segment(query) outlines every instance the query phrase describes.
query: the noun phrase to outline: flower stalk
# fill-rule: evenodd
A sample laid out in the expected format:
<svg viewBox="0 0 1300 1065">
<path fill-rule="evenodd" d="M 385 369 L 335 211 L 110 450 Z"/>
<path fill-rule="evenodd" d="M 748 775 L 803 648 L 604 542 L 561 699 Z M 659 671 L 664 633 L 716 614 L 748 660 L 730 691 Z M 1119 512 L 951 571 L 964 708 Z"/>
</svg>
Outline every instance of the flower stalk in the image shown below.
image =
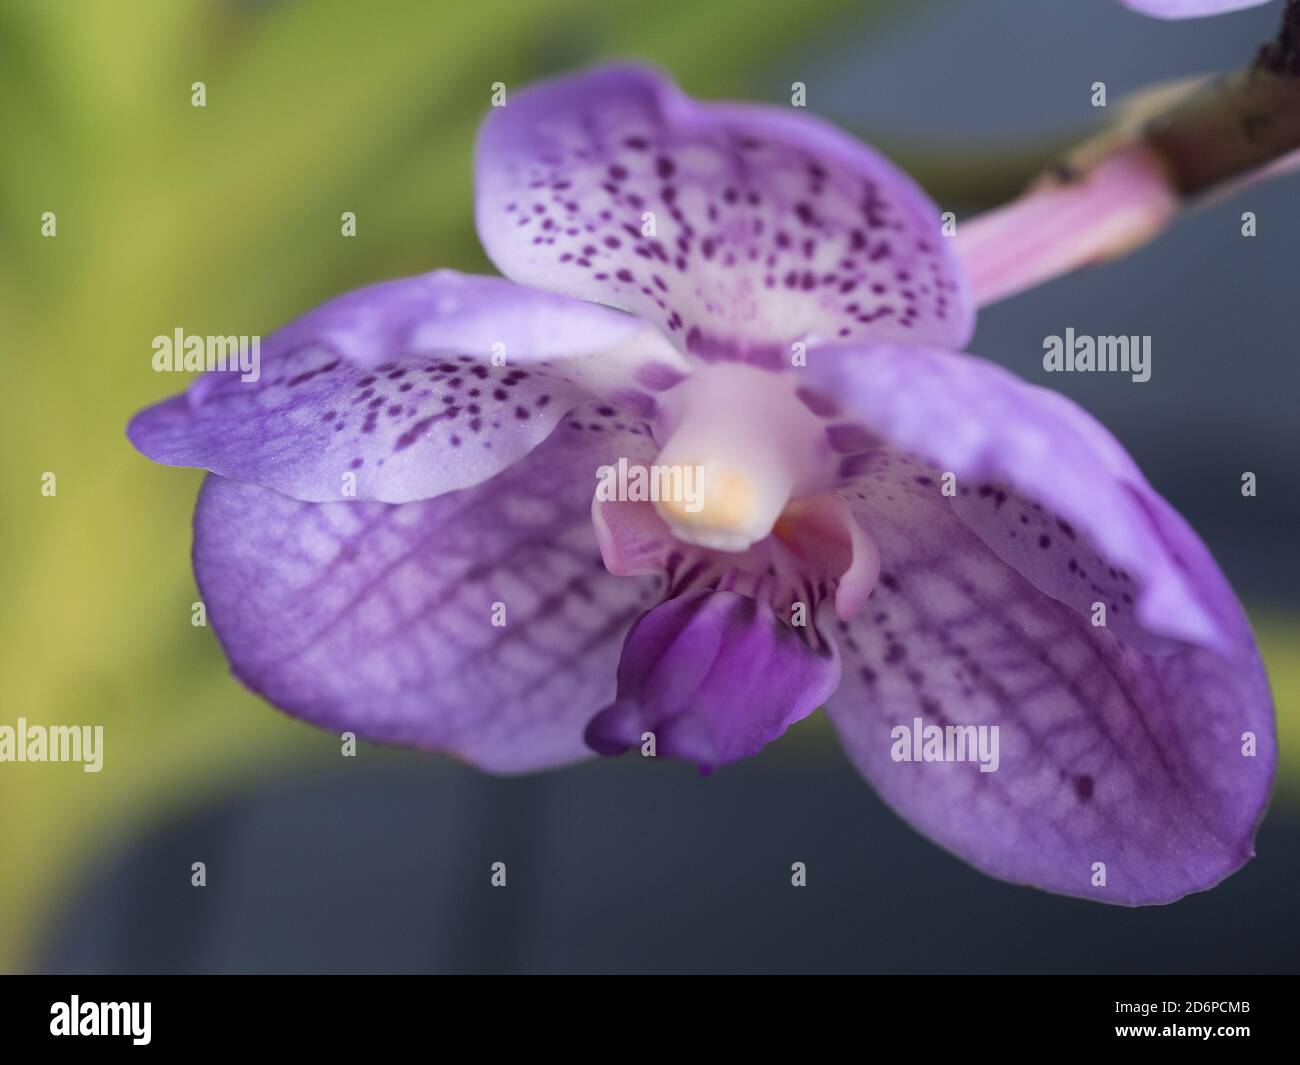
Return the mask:
<svg viewBox="0 0 1300 1065">
<path fill-rule="evenodd" d="M 1300 167 L 1300 0 L 1288 0 L 1277 39 L 1262 48 L 1248 68 L 1227 76 L 1189 79 L 1144 90 L 1126 100 L 1118 121 L 1050 166 L 1012 203 L 979 216 L 958 228 L 957 247 L 971 274 L 976 303 L 984 306 L 1069 272 L 1113 259 L 1151 241 L 1187 209 Z"/>
</svg>

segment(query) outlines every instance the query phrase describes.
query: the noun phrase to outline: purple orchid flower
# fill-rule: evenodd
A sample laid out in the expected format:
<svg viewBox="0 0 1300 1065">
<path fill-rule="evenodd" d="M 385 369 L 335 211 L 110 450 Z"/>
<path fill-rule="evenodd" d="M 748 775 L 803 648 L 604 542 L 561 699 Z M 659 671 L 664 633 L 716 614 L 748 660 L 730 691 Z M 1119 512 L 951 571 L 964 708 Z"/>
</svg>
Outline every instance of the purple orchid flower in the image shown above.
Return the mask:
<svg viewBox="0 0 1300 1065">
<path fill-rule="evenodd" d="M 1143 14 L 1169 20 L 1194 18 L 1234 12 L 1261 5 L 1270 0 L 1120 0 L 1128 7 Z"/>
<path fill-rule="evenodd" d="M 376 285 L 332 300 L 266 339 L 257 383 L 217 372 L 134 418 L 128 436 L 153 461 L 208 469 L 194 520 L 194 569 L 214 627 L 238 678 L 280 708 L 325 728 L 451 753 L 496 773 L 524 772 L 636 747 L 714 768 L 750 755 L 824 704 L 852 761 L 892 807 L 929 837 L 994 877 L 1126 905 L 1165 902 L 1214 884 L 1249 860 L 1277 760 L 1270 693 L 1246 618 L 1207 550 L 1104 428 L 1067 400 L 964 353 L 975 310 L 935 207 L 907 176 L 837 129 L 793 111 L 691 101 L 653 71 L 620 65 L 536 86 L 491 113 L 480 134 L 476 165 L 477 226 L 488 253 L 509 280 L 441 272 Z M 628 468 L 703 472 L 703 499 L 619 497 L 600 491 L 598 477 Z M 1000 736 L 994 758 L 973 759 L 978 736 Z"/>
</svg>

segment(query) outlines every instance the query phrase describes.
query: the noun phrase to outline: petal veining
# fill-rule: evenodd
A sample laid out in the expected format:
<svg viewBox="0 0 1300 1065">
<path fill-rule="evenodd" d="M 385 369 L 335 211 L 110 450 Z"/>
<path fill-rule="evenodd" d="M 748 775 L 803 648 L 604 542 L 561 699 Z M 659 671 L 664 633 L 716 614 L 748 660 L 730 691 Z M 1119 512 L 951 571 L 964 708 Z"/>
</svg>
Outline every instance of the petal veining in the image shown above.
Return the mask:
<svg viewBox="0 0 1300 1065">
<path fill-rule="evenodd" d="M 850 502 L 878 545 L 883 563 L 879 587 L 859 616 L 832 631 L 844 661 L 843 681 L 827 706 L 851 760 L 894 809 L 926 835 L 989 874 L 1057 892 L 1124 905 L 1163 903 L 1212 886 L 1250 859 L 1254 832 L 1268 802 L 1276 761 L 1276 739 L 1269 688 L 1254 644 L 1243 641 L 1224 651 L 1178 641 L 1150 654 L 1031 583 L 995 554 L 936 490 L 931 469 L 902 454 L 880 452 Z M 965 740 L 966 756 L 957 744 L 913 757 L 921 745 L 898 740 L 926 729 Z M 1178 550 L 1192 560 L 1192 546 L 1183 540 Z"/>
<path fill-rule="evenodd" d="M 238 678 L 277 707 L 326 729 L 352 731 L 364 739 L 450 752 L 494 772 L 521 772 L 570 762 L 588 755 L 582 732 L 593 715 L 613 697 L 622 638 L 634 620 L 654 602 L 661 579 L 610 577 L 603 567 L 588 523 L 593 459 L 639 446 L 593 419 L 586 408 L 573 411 L 533 453 L 485 483 L 432 499 L 402 504 L 296 501 L 262 486 L 211 476 L 204 482 L 195 516 L 194 570 L 214 629 Z"/>
</svg>

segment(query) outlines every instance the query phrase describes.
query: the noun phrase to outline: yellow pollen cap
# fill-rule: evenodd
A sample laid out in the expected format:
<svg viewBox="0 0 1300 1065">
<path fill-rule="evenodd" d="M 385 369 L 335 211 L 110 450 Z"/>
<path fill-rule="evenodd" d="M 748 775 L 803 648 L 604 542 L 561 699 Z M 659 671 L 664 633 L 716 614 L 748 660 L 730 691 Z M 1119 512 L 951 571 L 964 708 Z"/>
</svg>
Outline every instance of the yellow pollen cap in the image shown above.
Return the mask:
<svg viewBox="0 0 1300 1065">
<path fill-rule="evenodd" d="M 674 522 L 685 525 L 723 530 L 732 530 L 742 527 L 753 518 L 756 494 L 754 485 L 746 476 L 729 469 L 718 469 L 704 466 L 705 474 L 701 488 L 700 506 L 694 510 L 688 510 L 686 501 L 678 498 L 659 502 L 660 509 Z"/>
</svg>

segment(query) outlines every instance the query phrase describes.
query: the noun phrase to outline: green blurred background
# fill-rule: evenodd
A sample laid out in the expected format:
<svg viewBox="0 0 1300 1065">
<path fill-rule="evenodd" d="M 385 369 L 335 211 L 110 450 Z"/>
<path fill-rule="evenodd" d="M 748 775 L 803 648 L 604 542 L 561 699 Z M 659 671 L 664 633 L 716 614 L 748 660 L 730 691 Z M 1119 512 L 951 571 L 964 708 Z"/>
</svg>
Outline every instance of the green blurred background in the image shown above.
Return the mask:
<svg viewBox="0 0 1300 1065">
<path fill-rule="evenodd" d="M 83 882 L 95 854 L 128 844 L 156 822 L 307 760 L 337 756 L 336 740 L 284 718 L 234 683 L 209 629 L 191 627 L 190 519 L 199 473 L 156 468 L 128 448 L 122 429 L 134 410 L 184 386 L 184 379 L 152 373 L 150 340 L 159 333 L 263 334 L 332 294 L 376 280 L 445 266 L 488 271 L 472 228 L 470 148 L 493 81 L 518 86 L 538 74 L 632 54 L 664 65 L 693 94 L 780 101 L 794 79 L 809 80 L 809 59 L 905 16 L 901 5 L 848 0 L 670 0 L 649 5 L 560 2 L 223 2 L 219 0 L 0 0 L 0 323 L 3 327 L 5 481 L 0 539 L 0 683 L 4 694 L 1 720 L 105 725 L 105 770 L 96 776 L 71 765 L 0 765 L 0 970 L 23 968 L 55 913 Z M 973 136 L 936 137 L 889 130 L 882 143 L 941 199 L 978 208 L 1010 193 L 1045 155 L 1086 126 L 1082 111 L 1029 138 L 1009 132 L 988 149 Z M 1261 635 L 1279 705 L 1285 762 L 1277 804 L 1299 800 L 1300 618 L 1284 595 L 1248 601 Z M 869 136 L 851 93 L 839 93 L 835 117 Z M 829 731 L 814 726 L 790 741 L 831 750 Z M 339 215 L 357 213 L 357 237 L 341 238 Z M 44 211 L 57 212 L 57 238 L 40 236 Z M 190 106 L 194 81 L 207 83 L 207 107 Z M 57 497 L 41 496 L 41 476 L 57 475 Z"/>
</svg>

